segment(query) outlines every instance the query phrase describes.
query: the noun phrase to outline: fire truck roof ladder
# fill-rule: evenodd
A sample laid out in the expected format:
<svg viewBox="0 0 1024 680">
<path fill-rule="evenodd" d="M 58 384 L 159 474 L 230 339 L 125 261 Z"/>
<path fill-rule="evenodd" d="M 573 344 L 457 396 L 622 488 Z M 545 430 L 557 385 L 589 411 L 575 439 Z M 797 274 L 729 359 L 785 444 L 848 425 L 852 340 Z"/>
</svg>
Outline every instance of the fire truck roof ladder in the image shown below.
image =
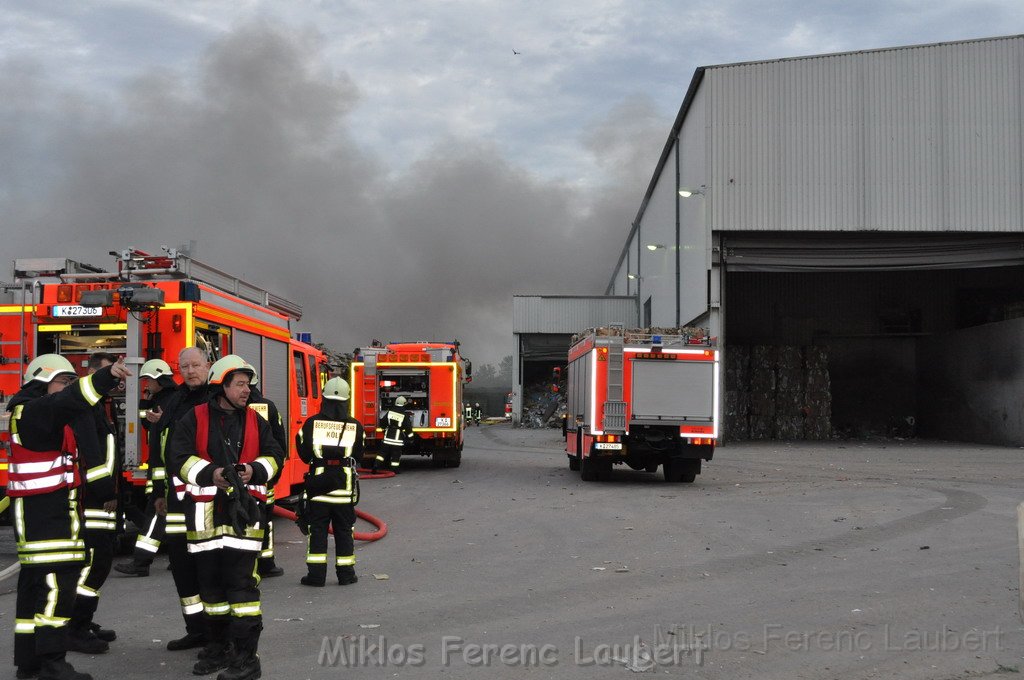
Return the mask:
<svg viewBox="0 0 1024 680">
<path fill-rule="evenodd" d="M 363 407 L 364 413 L 373 413 L 376 419 L 377 407 L 377 352 L 369 352 L 364 355 L 364 361 L 362 385 L 362 391 Z"/>
<path fill-rule="evenodd" d="M 607 388 L 602 427 L 603 431 L 625 431 L 625 404 L 623 400 L 623 374 L 624 352 L 623 338 L 619 336 L 603 338 L 600 344 L 606 345 L 607 351 Z"/>
</svg>

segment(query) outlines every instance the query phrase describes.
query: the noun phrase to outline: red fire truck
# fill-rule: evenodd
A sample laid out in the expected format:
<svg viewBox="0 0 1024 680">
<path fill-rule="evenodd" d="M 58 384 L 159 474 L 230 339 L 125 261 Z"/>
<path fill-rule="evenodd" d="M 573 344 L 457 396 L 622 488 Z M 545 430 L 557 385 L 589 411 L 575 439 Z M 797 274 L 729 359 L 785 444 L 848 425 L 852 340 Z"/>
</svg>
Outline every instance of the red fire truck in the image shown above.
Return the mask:
<svg viewBox="0 0 1024 680">
<path fill-rule="evenodd" d="M 459 467 L 463 448 L 462 401 L 464 383 L 471 380 L 471 362 L 461 357 L 458 341 L 446 342 L 402 342 L 386 344 L 375 342 L 367 347 L 357 349 L 350 365 L 350 385 L 353 392 L 350 402 L 351 415 L 363 423 L 366 435 L 366 456 L 374 455 L 383 440 L 383 431 L 378 428 L 379 419 L 400 395 L 408 400 L 403 410 L 411 412 L 415 437 L 414 453 L 431 457 L 435 467 Z"/>
<path fill-rule="evenodd" d="M 63 354 L 84 375 L 87 356 L 101 350 L 125 356 L 137 375 L 139 365 L 151 357 L 165 359 L 177 373 L 178 352 L 187 346 L 199 346 L 212 361 L 229 353 L 239 354 L 258 369 L 261 391 L 278 406 L 291 442 L 307 416 L 318 411 L 321 399 L 320 390 L 328 375 L 324 352 L 293 337 L 291 325 L 301 318 L 301 307 L 249 283 L 204 264 L 175 249 L 165 248 L 162 255 L 151 255 L 133 248 L 116 254 L 118 266 L 111 272 L 63 258 L 15 259 L 14 283 L 6 285 L 7 304 L 0 304 L 0 429 L 7 436 L 5 401 L 19 389 L 25 367 L 37 355 L 47 353 Z M 116 402 L 124 442 L 124 476 L 135 485 L 143 485 L 148 452 L 138 413 L 139 379 L 128 379 Z M 292 450 L 275 491 L 280 499 L 293 493 L 292 485 L 301 484 L 306 467 Z M 0 486 L 6 486 L 6 448 L 0 446 Z"/>
<path fill-rule="evenodd" d="M 615 464 L 625 464 L 633 469 L 654 472 L 661 466 L 667 482 L 692 482 L 701 469 L 701 460 L 712 460 L 718 431 L 720 357 L 712 339 L 698 329 L 681 329 L 679 334 L 654 334 L 611 327 L 592 329 L 580 335 L 568 353 L 566 447 L 570 470 L 579 470 L 586 482 L 606 478 Z"/>
</svg>

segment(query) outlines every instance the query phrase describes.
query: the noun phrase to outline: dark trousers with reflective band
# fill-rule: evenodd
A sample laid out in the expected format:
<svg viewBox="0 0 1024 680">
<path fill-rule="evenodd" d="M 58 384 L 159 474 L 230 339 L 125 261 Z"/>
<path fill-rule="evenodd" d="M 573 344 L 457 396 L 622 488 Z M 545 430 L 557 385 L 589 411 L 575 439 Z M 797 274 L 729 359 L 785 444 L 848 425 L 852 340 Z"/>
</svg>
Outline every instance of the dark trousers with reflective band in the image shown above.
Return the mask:
<svg viewBox="0 0 1024 680">
<path fill-rule="evenodd" d="M 54 567 L 36 566 L 23 566 L 19 574 L 15 614 L 16 621 L 15 628 L 14 662 L 19 668 L 28 669 L 38 667 L 43 658 L 62 659 L 67 650 L 67 623 L 72 614 L 76 597 L 76 587 L 81 567 L 79 563 Z"/>
<path fill-rule="evenodd" d="M 66 650 L 66 627 L 74 608 L 76 586 L 85 557 L 85 547 L 79 533 L 80 527 L 77 490 L 61 489 L 40 495 L 12 498 L 12 514 L 21 566 L 15 609 L 15 664 L 24 669 L 36 668 L 43 657 L 62 659 Z"/>
<path fill-rule="evenodd" d="M 259 556 L 260 562 L 266 565 L 270 565 L 274 563 L 274 559 L 273 512 L 275 503 L 271 496 L 264 507 L 264 514 L 263 516 L 265 529 L 261 551 Z"/>
<path fill-rule="evenodd" d="M 155 512 L 151 500 L 147 506 L 143 533 L 138 534 L 132 560 L 137 564 L 148 566 L 152 563 L 166 535 L 166 517 Z"/>
<path fill-rule="evenodd" d="M 206 631 L 203 613 L 203 607 L 200 592 L 200 581 L 197 562 L 194 555 L 188 552 L 185 534 L 173 533 L 167 535 L 164 540 L 168 555 L 173 579 L 181 607 L 187 633 L 202 634 Z"/>
<path fill-rule="evenodd" d="M 309 502 L 309 529 L 306 560 L 309 575 L 318 580 L 326 580 L 326 574 L 328 539 L 328 525 L 333 529 L 336 556 L 335 563 L 336 569 L 343 567 L 350 567 L 355 565 L 353 530 L 356 517 L 354 504 L 348 503 L 335 503 L 319 502 L 314 499 Z"/>
<path fill-rule="evenodd" d="M 213 640 L 232 641 L 241 652 L 256 653 L 262 622 L 260 603 L 259 578 L 256 572 L 257 551 L 248 551 L 231 548 L 219 548 L 214 550 L 192 553 L 195 558 L 200 578 L 200 592 L 207 624 L 207 633 Z"/>
<path fill-rule="evenodd" d="M 400 459 L 404 447 L 390 444 L 381 444 L 382 463 L 386 469 L 397 470 L 400 465 Z"/>
<path fill-rule="evenodd" d="M 77 595 L 70 624 L 73 627 L 87 627 L 92 621 L 98 606 L 100 591 L 108 577 L 112 566 L 115 531 L 107 529 L 91 529 L 87 527 L 84 533 L 86 549 L 86 564 L 82 570 L 77 586 Z"/>
</svg>

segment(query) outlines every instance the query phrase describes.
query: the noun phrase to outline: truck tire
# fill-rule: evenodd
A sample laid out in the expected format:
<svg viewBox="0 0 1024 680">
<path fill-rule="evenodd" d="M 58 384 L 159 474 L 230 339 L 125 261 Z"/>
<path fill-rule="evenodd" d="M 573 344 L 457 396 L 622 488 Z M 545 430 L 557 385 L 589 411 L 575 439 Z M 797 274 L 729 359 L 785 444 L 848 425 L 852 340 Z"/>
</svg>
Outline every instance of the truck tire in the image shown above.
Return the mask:
<svg viewBox="0 0 1024 680">
<path fill-rule="evenodd" d="M 582 481 L 597 481 L 599 478 L 599 471 L 597 465 L 592 457 L 589 457 L 582 459 L 580 467 Z"/>
<path fill-rule="evenodd" d="M 436 451 L 431 454 L 431 463 L 433 468 L 442 468 L 446 466 L 446 455 L 444 451 Z"/>
<path fill-rule="evenodd" d="M 668 459 L 663 466 L 664 477 L 666 482 L 671 483 L 691 483 L 695 481 L 696 477 L 700 470 L 700 461 L 688 459 Z"/>
<path fill-rule="evenodd" d="M 569 454 L 568 457 L 569 463 L 569 467 L 570 471 L 580 471 L 581 467 L 581 462 L 579 457 Z"/>
<path fill-rule="evenodd" d="M 448 455 L 446 462 L 446 467 L 455 468 L 460 467 L 461 463 L 461 450 L 456 450 Z"/>
</svg>

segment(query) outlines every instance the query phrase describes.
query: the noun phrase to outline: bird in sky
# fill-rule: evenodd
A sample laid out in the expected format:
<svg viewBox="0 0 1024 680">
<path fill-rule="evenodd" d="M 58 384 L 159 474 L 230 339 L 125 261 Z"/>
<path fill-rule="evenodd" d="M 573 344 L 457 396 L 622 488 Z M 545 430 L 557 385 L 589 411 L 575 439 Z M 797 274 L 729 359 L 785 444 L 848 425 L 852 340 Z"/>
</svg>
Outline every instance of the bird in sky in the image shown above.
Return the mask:
<svg viewBox="0 0 1024 680">
<path fill-rule="evenodd" d="M 513 48 L 512 53 L 513 51 L 513 55 L 519 55 L 522 53 L 517 51 Z"/>
</svg>

